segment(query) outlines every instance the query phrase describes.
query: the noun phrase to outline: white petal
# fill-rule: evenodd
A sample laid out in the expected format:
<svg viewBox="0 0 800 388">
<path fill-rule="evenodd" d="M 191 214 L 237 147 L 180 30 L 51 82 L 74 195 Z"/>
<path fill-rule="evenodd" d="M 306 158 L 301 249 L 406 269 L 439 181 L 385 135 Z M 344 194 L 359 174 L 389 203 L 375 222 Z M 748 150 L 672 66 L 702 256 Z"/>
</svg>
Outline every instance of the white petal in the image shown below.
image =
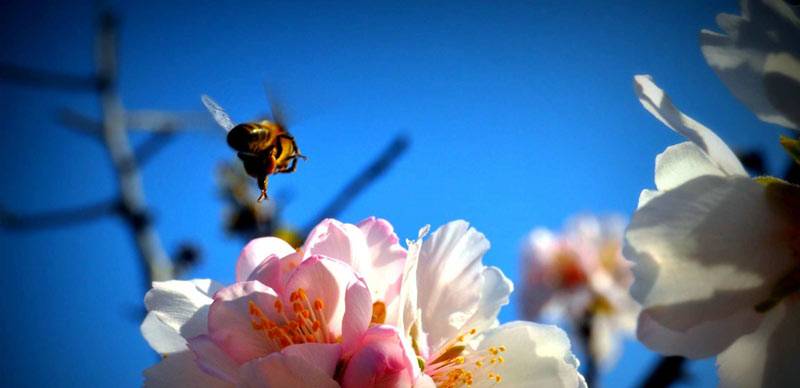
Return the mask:
<svg viewBox="0 0 800 388">
<path fill-rule="evenodd" d="M 482 273 L 483 285 L 480 298 L 477 309 L 473 315 L 468 320 L 464 327 L 468 329 L 474 328 L 479 331 L 494 325 L 501 307 L 509 303 L 509 297 L 513 289 L 513 284 L 502 272 L 498 267 L 485 267 Z"/>
<path fill-rule="evenodd" d="M 187 351 L 186 339 L 179 334 L 175 329 L 159 320 L 154 312 L 149 312 L 141 325 L 140 329 L 144 337 L 153 350 L 163 355 L 180 352 Z"/>
<path fill-rule="evenodd" d="M 495 373 L 501 374 L 503 387 L 586 387 L 584 379 L 577 371 L 578 361 L 571 352 L 569 339 L 561 329 L 551 325 L 543 325 L 530 322 L 515 321 L 486 332 L 477 350 L 487 349 L 491 347 L 505 346 L 507 351 L 503 353 L 504 363 L 496 364 Z M 495 381 L 491 381 L 475 376 L 475 387 L 491 387 L 496 385 Z"/>
<path fill-rule="evenodd" d="M 786 127 L 796 129 L 800 129 L 800 107 L 797 105 L 800 100 L 800 59 L 787 53 L 767 55 L 765 66 L 764 87 L 766 91 L 767 97 L 774 108 L 783 115 L 784 119 L 792 123 Z M 800 32 L 797 37 L 800 38 Z"/>
<path fill-rule="evenodd" d="M 194 361 L 194 355 L 189 351 L 172 354 L 170 355 L 154 366 L 147 369 L 143 372 L 145 380 L 143 385 L 147 388 L 201 387 L 233 387 L 233 384 L 225 382 L 203 372 Z"/>
<path fill-rule="evenodd" d="M 700 176 L 707 175 L 726 176 L 727 174 L 716 165 L 705 152 L 692 142 L 686 142 L 668 147 L 665 151 L 657 156 L 656 160 L 655 179 L 656 187 L 661 191 L 669 190 Z"/>
<path fill-rule="evenodd" d="M 432 349 L 436 349 L 447 340 L 457 336 L 468 318 L 477 311 L 480 299 L 483 280 L 482 274 L 484 267 L 481 261 L 490 246 L 489 242 L 481 233 L 470 227 L 467 222 L 459 220 L 451 222 L 439 228 L 423 243 L 419 258 L 417 275 L 418 303 L 422 313 L 423 328 L 429 335 L 428 340 Z"/>
<path fill-rule="evenodd" d="M 197 279 L 189 281 L 174 280 L 163 282 L 153 282 L 153 288 L 145 295 L 145 304 L 149 312 L 159 319 L 162 323 L 171 328 L 185 338 L 191 338 L 206 333 L 208 307 L 212 301 L 211 296 L 222 287 L 219 283 L 206 279 Z M 157 328 L 152 322 L 142 325 L 142 333 L 154 349 L 162 348 L 175 350 L 175 341 L 164 337 L 160 327 L 157 332 L 150 329 Z M 168 339 L 169 343 L 155 345 L 160 339 Z"/>
<path fill-rule="evenodd" d="M 800 306 L 796 300 L 782 303 L 769 312 L 761 326 L 754 332 L 739 339 L 717 358 L 718 369 L 720 380 L 720 387 L 754 388 L 761 387 L 769 388 L 776 387 L 800 387 L 800 373 L 798 373 L 798 355 L 800 355 Z"/>
<path fill-rule="evenodd" d="M 659 120 L 672 129 L 684 136 L 703 150 L 718 167 L 728 175 L 738 175 L 747 176 L 746 172 L 736 156 L 724 142 L 712 131 L 695 120 L 679 111 L 673 104 L 668 95 L 654 83 L 651 77 L 647 75 L 637 75 L 634 79 L 635 90 L 642 105 Z"/>
<path fill-rule="evenodd" d="M 637 338 L 649 348 L 664 355 L 679 355 L 693 359 L 705 358 L 719 354 L 745 333 L 751 332 L 758 327 L 762 317 L 752 309 L 743 309 L 730 316 L 716 320 L 705 321 L 685 331 L 674 331 L 662 326 L 650 316 L 646 310 L 640 314 L 637 329 Z"/>
<path fill-rule="evenodd" d="M 764 86 L 765 65 L 767 56 L 771 53 L 784 52 L 800 55 L 800 20 L 793 8 L 783 1 L 751 1 L 742 3 L 742 16 L 719 14 L 717 22 L 727 35 L 705 30 L 700 33 L 701 49 L 709 65 L 733 94 L 762 120 L 789 128 L 800 129 L 799 123 L 785 115 L 786 111 L 775 109 L 774 100 L 770 98 L 771 91 Z"/>
</svg>

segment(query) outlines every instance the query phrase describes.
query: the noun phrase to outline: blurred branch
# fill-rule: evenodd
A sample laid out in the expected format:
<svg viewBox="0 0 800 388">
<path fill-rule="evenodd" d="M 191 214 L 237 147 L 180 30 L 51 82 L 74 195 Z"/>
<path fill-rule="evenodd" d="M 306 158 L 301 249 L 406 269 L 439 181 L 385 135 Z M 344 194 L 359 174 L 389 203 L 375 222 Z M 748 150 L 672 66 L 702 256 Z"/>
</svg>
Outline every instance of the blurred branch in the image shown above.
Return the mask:
<svg viewBox="0 0 800 388">
<path fill-rule="evenodd" d="M 21 215 L 0 209 L 0 226 L 12 229 L 41 229 L 45 228 L 66 226 L 91 221 L 117 213 L 119 210 L 119 201 L 103 201 L 78 207 L 50 211 L 34 214 Z"/>
<path fill-rule="evenodd" d="M 207 113 L 201 112 L 172 112 L 156 110 L 141 110 L 137 111 L 130 111 L 125 113 L 125 125 L 130 129 L 137 129 L 156 132 L 173 132 L 179 130 L 184 130 L 190 128 L 217 128 L 217 124 L 212 121 Z"/>
<path fill-rule="evenodd" d="M 680 356 L 663 356 L 644 381 L 638 386 L 642 388 L 666 388 L 682 380 L 688 380 L 688 375 L 684 372 L 683 367 L 685 365 L 686 359 Z"/>
<path fill-rule="evenodd" d="M 66 127 L 74 130 L 80 134 L 89 136 L 95 140 L 102 141 L 101 134 L 102 128 L 102 124 L 93 119 L 69 108 L 61 108 L 56 114 L 56 120 Z"/>
<path fill-rule="evenodd" d="M 108 11 L 101 13 L 99 31 L 96 43 L 96 61 L 101 105 L 102 117 L 102 131 L 103 139 L 117 174 L 123 217 L 133 233 L 143 269 L 143 281 L 145 289 L 149 289 L 153 281 L 171 280 L 174 276 L 173 264 L 163 249 L 160 239 L 153 226 L 152 219 L 144 198 L 141 178 L 134 154 L 130 144 L 126 129 L 126 115 L 117 90 L 117 19 Z"/>
<path fill-rule="evenodd" d="M 594 321 L 594 314 L 589 308 L 578 323 L 578 330 L 580 339 L 584 350 L 585 358 L 582 363 L 585 367 L 584 376 L 587 386 L 594 388 L 599 386 L 598 375 L 597 361 L 592 349 L 592 328 Z"/>
<path fill-rule="evenodd" d="M 135 149 L 135 161 L 141 166 L 145 165 L 148 162 L 160 151 L 174 139 L 175 131 L 171 131 L 169 132 L 158 132 L 151 135 L 141 144 Z"/>
<path fill-rule="evenodd" d="M 69 74 L 39 70 L 11 64 L 0 63 L 0 80 L 18 84 L 39 87 L 75 91 L 93 91 L 97 89 L 98 85 L 98 81 L 94 77 L 73 75 Z"/>
<path fill-rule="evenodd" d="M 313 227 L 323 219 L 335 217 L 347 206 L 367 187 L 388 170 L 388 169 L 407 149 L 409 142 L 408 138 L 404 135 L 398 135 L 378 157 L 357 176 L 345 186 L 343 190 L 320 212 L 312 220 L 303 230 L 303 235 L 308 235 Z"/>
</svg>

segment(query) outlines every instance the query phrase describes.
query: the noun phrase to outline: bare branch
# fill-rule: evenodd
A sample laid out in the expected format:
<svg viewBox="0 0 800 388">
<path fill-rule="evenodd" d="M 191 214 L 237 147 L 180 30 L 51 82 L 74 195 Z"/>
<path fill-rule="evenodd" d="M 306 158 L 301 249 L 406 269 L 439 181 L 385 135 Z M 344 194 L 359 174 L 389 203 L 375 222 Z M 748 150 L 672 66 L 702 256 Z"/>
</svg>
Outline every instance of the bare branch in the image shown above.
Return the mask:
<svg viewBox="0 0 800 388">
<path fill-rule="evenodd" d="M 678 356 L 663 356 L 655 367 L 651 371 L 646 378 L 639 386 L 643 388 L 667 388 L 680 381 L 690 379 L 684 370 L 684 366 L 686 362 L 686 358 Z"/>
<path fill-rule="evenodd" d="M 82 76 L 42 70 L 33 69 L 21 66 L 10 64 L 0 63 L 0 80 L 18 84 L 37 87 L 50 88 L 72 91 L 93 91 L 97 89 L 98 83 L 95 78 L 88 76 Z"/>
<path fill-rule="evenodd" d="M 79 134 L 88 136 L 98 141 L 102 141 L 101 137 L 102 125 L 97 121 L 83 114 L 69 108 L 61 108 L 56 114 L 56 120 L 67 128 L 75 130 Z"/>
<path fill-rule="evenodd" d="M 407 137 L 403 135 L 398 135 L 380 155 L 357 176 L 345 186 L 343 190 L 303 229 L 306 236 L 316 224 L 323 219 L 337 216 L 345 208 L 365 189 L 378 178 L 387 171 L 390 166 L 406 151 L 409 141 Z"/>
<path fill-rule="evenodd" d="M 148 162 L 159 152 L 174 139 L 175 132 L 158 132 L 151 135 L 141 144 L 134 150 L 135 158 L 135 162 L 138 163 L 140 167 L 144 165 Z"/>
<path fill-rule="evenodd" d="M 116 214 L 120 211 L 119 201 L 115 200 L 107 200 L 76 207 L 49 211 L 33 214 L 17 214 L 0 208 L 0 226 L 9 229 L 21 229 L 25 230 L 50 228 L 67 226 L 95 220 L 104 217 Z"/>
<path fill-rule="evenodd" d="M 124 218 L 134 234 L 142 265 L 144 287 L 148 289 L 153 281 L 161 281 L 173 278 L 174 274 L 173 266 L 162 246 L 154 227 L 145 202 L 141 178 L 129 140 L 126 129 L 126 115 L 117 90 L 117 53 L 116 18 L 109 12 L 104 12 L 100 19 L 100 29 L 96 44 L 98 77 L 101 81 L 100 94 L 102 113 L 102 132 L 104 141 L 117 174 Z"/>
<path fill-rule="evenodd" d="M 156 132 L 171 132 L 180 130 L 217 128 L 217 124 L 211 120 L 208 114 L 203 112 L 173 112 L 154 110 L 127 111 L 125 115 L 126 126 L 130 129 L 137 129 Z"/>
</svg>

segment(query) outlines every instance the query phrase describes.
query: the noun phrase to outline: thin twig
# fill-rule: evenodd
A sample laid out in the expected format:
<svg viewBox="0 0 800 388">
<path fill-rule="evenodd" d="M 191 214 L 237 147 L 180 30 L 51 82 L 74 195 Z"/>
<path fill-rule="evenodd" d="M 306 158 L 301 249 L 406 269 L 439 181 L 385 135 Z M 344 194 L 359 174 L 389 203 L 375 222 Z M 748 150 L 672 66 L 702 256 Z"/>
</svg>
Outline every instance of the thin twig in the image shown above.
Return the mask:
<svg viewBox="0 0 800 388">
<path fill-rule="evenodd" d="M 78 207 L 48 211 L 34 214 L 17 214 L 0 208 L 0 226 L 11 229 L 40 229 L 67 226 L 91 221 L 117 213 L 120 209 L 118 200 L 110 201 L 107 200 Z"/>
<path fill-rule="evenodd" d="M 0 64 L 0 80 L 23 85 L 72 91 L 95 91 L 99 84 L 95 78 L 88 76 L 82 76 L 55 72 L 39 70 L 11 64 Z"/>
<path fill-rule="evenodd" d="M 585 357 L 582 364 L 585 366 L 583 377 L 584 376 L 587 386 L 594 388 L 599 386 L 597 361 L 592 348 L 592 328 L 594 321 L 594 313 L 589 309 L 583 316 L 578 323 L 579 336 L 583 346 Z"/>
<path fill-rule="evenodd" d="M 665 356 L 660 359 L 658 363 L 652 370 L 645 380 L 638 386 L 642 388 L 666 388 L 682 380 L 687 380 L 688 378 L 687 374 L 683 370 L 686 360 L 684 357 L 676 356 Z"/>
<path fill-rule="evenodd" d="M 306 232 L 302 235 L 308 235 L 313 227 L 319 223 L 322 219 L 336 217 L 353 200 L 367 187 L 388 170 L 389 167 L 404 153 L 408 146 L 409 142 L 408 138 L 403 135 L 398 135 L 380 155 L 357 176 L 345 186 L 339 194 L 320 212 L 312 220 L 302 231 Z"/>
<path fill-rule="evenodd" d="M 127 129 L 134 129 L 160 133 L 163 132 L 174 132 L 178 130 L 218 128 L 218 125 L 211 119 L 207 113 L 199 112 L 173 112 L 157 110 L 138 110 L 125 112 L 125 121 Z"/>
<path fill-rule="evenodd" d="M 146 164 L 159 152 L 165 148 L 174 138 L 176 132 L 172 131 L 155 132 L 150 136 L 136 148 L 134 152 L 136 161 L 140 167 Z"/>
<path fill-rule="evenodd" d="M 88 136 L 93 139 L 100 141 L 102 141 L 102 124 L 91 118 L 69 108 L 61 108 L 56 114 L 56 120 L 67 128 L 72 129 L 77 133 Z"/>
</svg>

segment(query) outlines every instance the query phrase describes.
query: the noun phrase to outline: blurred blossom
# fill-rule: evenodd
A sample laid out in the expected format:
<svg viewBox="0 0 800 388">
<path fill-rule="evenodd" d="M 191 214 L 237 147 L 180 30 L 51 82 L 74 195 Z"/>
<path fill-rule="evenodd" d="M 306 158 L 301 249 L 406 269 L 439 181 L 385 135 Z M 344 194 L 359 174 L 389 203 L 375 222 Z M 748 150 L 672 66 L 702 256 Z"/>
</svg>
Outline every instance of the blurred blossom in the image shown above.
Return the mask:
<svg viewBox="0 0 800 388">
<path fill-rule="evenodd" d="M 638 306 L 627 293 L 633 278 L 628 264 L 621 255 L 621 244 L 625 223 L 621 216 L 598 217 L 590 215 L 582 215 L 569 220 L 560 235 L 543 228 L 537 228 L 529 234 L 522 247 L 523 293 L 521 298 L 523 314 L 528 319 L 544 319 L 550 321 L 568 321 L 576 330 L 590 319 L 590 354 L 607 367 L 616 360 L 622 336 L 633 334 Z"/>
<path fill-rule="evenodd" d="M 145 386 L 194 386 L 323 387 L 492 386 L 500 382 L 513 386 L 536 382 L 544 386 L 585 387 L 565 334 L 556 327 L 518 321 L 498 326 L 496 313 L 506 304 L 513 286 L 498 268 L 484 266 L 480 261 L 490 245 L 484 236 L 462 221 L 451 222 L 433 233 L 429 240 L 410 242 L 408 250 L 400 246 L 389 222 L 371 217 L 357 225 L 325 220 L 310 233 L 303 248 L 297 250 L 274 236 L 254 240 L 245 247 L 236 264 L 236 283 L 226 287 L 209 280 L 156 282 L 145 300 L 149 312 L 142 326 L 142 333 L 152 347 L 166 358 L 145 371 Z"/>
<path fill-rule="evenodd" d="M 642 304 L 643 310 L 638 319 L 637 337 L 652 349 L 664 354 L 700 358 L 716 356 L 721 387 L 779 387 L 800 386 L 800 375 L 796 369 L 800 345 L 800 238 L 800 187 L 769 177 L 751 179 L 728 146 L 708 128 L 680 112 L 648 76 L 636 76 L 635 85 L 640 101 L 654 116 L 691 141 L 669 147 L 656 158 L 655 178 L 656 190 L 643 190 L 638 207 L 625 234 L 624 256 L 635 263 L 633 269 L 635 280 L 631 288 L 631 295 Z"/>
<path fill-rule="evenodd" d="M 700 37 L 701 49 L 708 63 L 734 95 L 746 105 L 763 121 L 794 129 L 800 129 L 800 109 L 796 106 L 800 92 L 800 7 L 780 0 L 741 0 L 742 15 L 719 14 L 716 21 L 724 33 L 702 30 Z"/>
</svg>

